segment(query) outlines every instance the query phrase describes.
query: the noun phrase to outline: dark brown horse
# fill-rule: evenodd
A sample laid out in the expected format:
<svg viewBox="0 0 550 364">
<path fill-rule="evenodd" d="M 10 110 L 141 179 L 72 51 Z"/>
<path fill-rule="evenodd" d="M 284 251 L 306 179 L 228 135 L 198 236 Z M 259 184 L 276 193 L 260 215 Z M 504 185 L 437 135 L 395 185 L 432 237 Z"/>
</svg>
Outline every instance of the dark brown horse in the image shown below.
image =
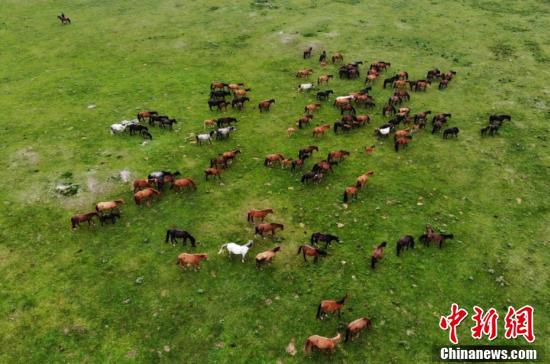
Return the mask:
<svg viewBox="0 0 550 364">
<path fill-rule="evenodd" d="M 306 263 L 307 261 L 306 256 L 310 256 L 314 257 L 313 263 L 317 263 L 319 256 L 323 257 L 327 255 L 327 252 L 325 251 L 309 245 L 301 245 L 298 250 L 297 255 L 301 253 L 303 254 L 303 258 Z"/>
<path fill-rule="evenodd" d="M 95 225 L 93 218 L 98 216 L 98 212 L 88 212 L 90 213 L 82 214 L 78 214 L 71 217 L 71 224 L 73 229 L 80 225 L 81 222 L 88 222 L 88 225 Z"/>
<path fill-rule="evenodd" d="M 387 242 L 383 242 L 377 247 L 376 247 L 372 254 L 371 259 L 371 268 L 374 269 L 375 269 L 376 262 L 383 258 L 384 249 L 387 245 Z"/>
<path fill-rule="evenodd" d="M 407 235 L 402 237 L 397 241 L 397 256 L 399 256 L 401 251 L 402 250 L 412 248 L 410 249 L 414 248 L 414 237 L 410 236 L 411 235 Z"/>
<path fill-rule="evenodd" d="M 429 247 L 429 243 L 432 242 L 439 244 L 439 248 L 442 248 L 443 242 L 447 239 L 453 239 L 455 235 L 451 234 L 446 234 L 436 233 L 432 227 L 429 223 L 426 227 L 426 235 L 427 239 L 422 239 L 427 247 L 428 245 Z"/>
<path fill-rule="evenodd" d="M 272 237 L 274 236 L 277 230 L 277 229 L 284 230 L 284 226 L 283 224 L 273 223 L 262 223 L 255 226 L 255 235 L 259 235 L 262 237 L 270 232 Z"/>
<path fill-rule="evenodd" d="M 275 103 L 275 99 L 268 99 L 270 100 L 265 100 L 260 102 L 258 105 L 260 112 L 265 112 L 269 111 L 272 104 Z"/>
<path fill-rule="evenodd" d="M 311 57 L 312 53 L 313 47 L 309 46 L 311 47 L 306 48 L 303 52 L 303 59 L 306 59 Z"/>
<path fill-rule="evenodd" d="M 265 218 L 268 214 L 273 213 L 273 209 L 269 208 L 267 209 L 259 210 L 253 209 L 248 212 L 247 217 L 247 221 L 250 222 L 254 222 L 255 217 L 256 218 L 260 218 L 262 222 L 263 222 Z"/>
</svg>

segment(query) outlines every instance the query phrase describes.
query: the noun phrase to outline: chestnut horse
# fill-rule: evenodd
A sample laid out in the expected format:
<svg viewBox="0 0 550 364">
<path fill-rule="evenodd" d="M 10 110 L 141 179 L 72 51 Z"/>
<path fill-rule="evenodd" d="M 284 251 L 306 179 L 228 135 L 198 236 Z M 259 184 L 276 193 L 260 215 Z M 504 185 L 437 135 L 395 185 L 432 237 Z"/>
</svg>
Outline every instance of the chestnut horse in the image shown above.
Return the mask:
<svg viewBox="0 0 550 364">
<path fill-rule="evenodd" d="M 133 189 L 134 193 L 142 189 L 151 187 L 151 185 L 148 179 L 138 179 L 133 181 Z"/>
<path fill-rule="evenodd" d="M 337 151 L 333 151 L 329 152 L 328 157 L 327 155 L 327 160 L 330 161 L 337 159 L 339 161 L 350 155 L 350 152 L 343 150 L 339 150 Z"/>
<path fill-rule="evenodd" d="M 277 229 L 284 230 L 284 226 L 283 224 L 273 223 L 262 223 L 255 226 L 255 235 L 259 235 L 263 238 L 265 234 L 270 233 L 271 233 L 272 238 L 275 234 Z"/>
<path fill-rule="evenodd" d="M 296 76 L 298 78 L 306 78 L 310 76 L 313 72 L 313 69 L 304 69 L 297 71 Z"/>
<path fill-rule="evenodd" d="M 306 115 L 301 117 L 296 123 L 301 130 L 303 124 L 309 124 L 312 119 L 313 119 L 313 115 L 312 114 L 308 114 Z"/>
<path fill-rule="evenodd" d="M 327 316 L 327 314 L 336 312 L 340 318 L 341 314 L 341 310 L 344 305 L 348 299 L 348 295 L 347 293 L 342 299 L 338 300 L 324 300 L 319 304 L 316 317 L 318 319 L 322 319 Z"/>
<path fill-rule="evenodd" d="M 329 353 L 333 353 L 336 347 L 341 340 L 342 334 L 338 333 L 335 337 L 329 338 L 317 335 L 309 336 L 304 345 L 304 353 L 310 354 L 313 348 L 319 351 L 328 351 Z"/>
<path fill-rule="evenodd" d="M 259 210 L 253 209 L 248 212 L 247 217 L 247 221 L 250 222 L 254 222 L 254 218 L 260 218 L 263 223 L 265 217 L 269 214 L 274 212 L 273 209 L 269 208 L 267 209 Z"/>
<path fill-rule="evenodd" d="M 403 137 L 399 137 L 395 139 L 394 144 L 395 151 L 398 152 L 400 147 L 402 148 L 408 145 L 412 138 L 409 134 L 408 136 Z"/>
<path fill-rule="evenodd" d="M 271 263 L 277 252 L 281 250 L 281 246 L 276 246 L 276 247 L 266 251 L 260 253 L 256 255 L 256 268 L 259 269 L 262 264 Z"/>
<path fill-rule="evenodd" d="M 142 111 L 137 114 L 137 118 L 139 122 L 149 121 L 152 115 L 153 116 L 157 116 L 159 115 L 157 111 Z"/>
<path fill-rule="evenodd" d="M 343 202 L 346 203 L 352 198 L 356 200 L 358 195 L 358 188 L 355 186 L 350 186 L 346 188 L 343 195 Z"/>
<path fill-rule="evenodd" d="M 192 266 L 195 271 L 199 269 L 200 269 L 199 265 L 202 260 L 208 260 L 208 254 L 204 253 L 196 254 L 182 253 L 178 256 L 176 264 L 184 269 L 188 269 L 187 268 Z"/>
<path fill-rule="evenodd" d="M 387 245 L 387 242 L 383 242 L 377 247 L 376 247 L 372 254 L 371 261 L 371 268 L 374 269 L 375 269 L 375 265 L 378 260 L 382 259 L 384 251 L 384 249 Z"/>
<path fill-rule="evenodd" d="M 363 188 L 368 181 L 370 177 L 374 175 L 374 171 L 369 171 L 359 176 L 356 180 L 356 187 L 361 188 Z"/>
<path fill-rule="evenodd" d="M 437 233 L 433 230 L 432 226 L 428 224 L 426 227 L 427 237 L 428 238 L 424 241 L 427 247 L 431 241 L 439 244 L 439 248 L 443 248 L 442 247 L 443 242 L 447 239 L 453 239 L 455 235 L 451 234 L 445 234 Z"/>
<path fill-rule="evenodd" d="M 264 166 L 269 167 L 270 167 L 277 163 L 280 163 L 285 159 L 283 155 L 279 153 L 275 153 L 277 154 L 268 154 L 264 160 Z"/>
<path fill-rule="evenodd" d="M 304 112 L 305 112 L 309 115 L 311 115 L 314 111 L 318 110 L 321 106 L 321 104 L 319 103 L 312 103 L 314 104 L 309 104 L 304 107 Z"/>
<path fill-rule="evenodd" d="M 119 205 L 124 204 L 124 200 L 122 199 L 117 199 L 117 200 L 102 202 L 97 203 L 95 207 L 96 211 L 96 212 L 101 213 L 107 210 L 119 209 L 118 208 Z"/>
<path fill-rule="evenodd" d="M 362 317 L 362 318 L 357 319 L 348 324 L 346 331 L 346 335 L 345 340 L 347 343 L 349 340 L 353 340 L 353 338 L 358 336 L 362 330 L 366 329 L 364 328 L 370 329 L 372 326 L 371 320 L 366 317 Z"/>
<path fill-rule="evenodd" d="M 334 77 L 332 76 L 334 75 L 322 75 L 318 77 L 317 85 L 318 83 L 318 85 L 324 82 L 324 83 L 328 84 L 329 80 Z"/>
<path fill-rule="evenodd" d="M 182 179 L 178 179 L 174 181 L 171 187 L 171 189 L 175 189 L 176 191 L 180 191 L 183 189 L 188 189 L 195 190 L 197 189 L 196 184 L 193 179 L 189 178 L 184 178 Z"/>
<path fill-rule="evenodd" d="M 330 129 L 330 124 L 327 124 L 313 128 L 313 136 L 315 137 L 319 137 L 325 134 L 326 131 Z"/>
<path fill-rule="evenodd" d="M 98 216 L 98 212 L 89 212 L 91 213 L 81 214 L 75 215 L 71 217 L 71 224 L 73 229 L 80 225 L 81 222 L 88 222 L 88 225 L 95 224 L 93 220 L 93 218 Z"/>
<path fill-rule="evenodd" d="M 137 205 L 141 205 L 141 202 L 145 200 L 146 201 L 148 206 L 150 206 L 150 202 L 153 197 L 153 196 L 157 196 L 157 200 L 159 198 L 161 194 L 159 191 L 152 188 L 146 188 L 146 189 L 139 191 L 134 194 L 134 200 Z"/>
<path fill-rule="evenodd" d="M 327 252 L 325 251 L 309 245 L 301 245 L 298 250 L 297 255 L 301 253 L 303 254 L 303 258 L 306 263 L 307 261 L 306 256 L 310 256 L 314 257 L 313 263 L 314 262 L 315 264 L 318 260 L 319 256 L 323 257 L 327 255 Z"/>
<path fill-rule="evenodd" d="M 333 64 L 337 62 L 338 60 L 338 62 L 342 62 L 344 58 L 342 54 L 338 52 L 336 52 L 332 57 L 332 62 Z"/>
<path fill-rule="evenodd" d="M 258 109 L 259 107 L 260 112 L 266 112 L 270 110 L 271 104 L 275 103 L 275 100 L 273 99 L 269 99 L 271 100 L 267 100 L 261 101 L 258 105 Z"/>
<path fill-rule="evenodd" d="M 221 174 L 223 170 L 222 168 L 214 167 L 210 167 L 212 168 L 207 168 L 204 172 L 205 176 L 205 180 L 208 180 L 208 177 L 211 176 L 216 177 L 219 179 L 221 179 Z"/>
</svg>

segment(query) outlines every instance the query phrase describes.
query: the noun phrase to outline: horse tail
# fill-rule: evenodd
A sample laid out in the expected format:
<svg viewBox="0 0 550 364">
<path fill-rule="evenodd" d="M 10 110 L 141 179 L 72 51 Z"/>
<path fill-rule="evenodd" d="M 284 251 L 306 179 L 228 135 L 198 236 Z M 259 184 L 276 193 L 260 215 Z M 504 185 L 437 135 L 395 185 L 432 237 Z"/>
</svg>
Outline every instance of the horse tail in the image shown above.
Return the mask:
<svg viewBox="0 0 550 364">
<path fill-rule="evenodd" d="M 319 304 L 318 307 L 316 318 L 319 319 L 321 315 L 322 309 L 321 304 Z"/>
<path fill-rule="evenodd" d="M 193 179 L 189 178 L 189 181 L 195 190 L 197 188 L 196 185 L 195 181 Z"/>
<path fill-rule="evenodd" d="M 453 239 L 454 237 L 454 235 L 452 234 L 442 234 L 443 237 L 447 239 Z"/>
<path fill-rule="evenodd" d="M 227 243 L 225 244 L 223 244 L 218 252 L 218 254 L 221 254 L 222 253 L 224 248 L 227 249 Z"/>
<path fill-rule="evenodd" d="M 399 144 L 400 143 L 396 140 L 394 144 L 395 151 L 398 152 Z"/>
<path fill-rule="evenodd" d="M 348 195 L 346 191 L 344 191 L 343 198 L 343 202 L 346 203 L 348 202 Z"/>
<path fill-rule="evenodd" d="M 376 257 L 372 256 L 371 259 L 371 268 L 374 269 L 375 269 L 375 265 L 377 260 Z"/>
<path fill-rule="evenodd" d="M 348 342 L 351 336 L 351 331 L 349 327 L 347 327 L 346 330 L 345 342 Z"/>
<path fill-rule="evenodd" d="M 166 244 L 169 240 L 169 238 L 171 234 L 170 235 L 171 231 L 169 230 L 167 230 L 166 235 L 165 242 Z"/>
<path fill-rule="evenodd" d="M 71 218 L 71 222 L 72 228 L 75 228 L 76 226 L 76 218 L 72 217 L 74 218 Z"/>
<path fill-rule="evenodd" d="M 401 255 L 400 254 L 401 246 L 398 241 L 396 249 L 396 251 L 397 256 Z"/>
<path fill-rule="evenodd" d="M 302 251 L 303 246 L 300 246 L 297 252 L 297 255 L 301 253 L 300 252 Z"/>
<path fill-rule="evenodd" d="M 247 221 L 250 222 L 251 220 L 251 212 L 248 212 L 247 215 Z"/>
<path fill-rule="evenodd" d="M 267 166 L 268 165 L 268 161 L 267 157 L 264 161 L 264 166 Z"/>
<path fill-rule="evenodd" d="M 304 353 L 308 354 L 311 353 L 311 348 L 312 344 L 310 340 L 308 339 L 307 339 L 304 346 Z"/>
</svg>

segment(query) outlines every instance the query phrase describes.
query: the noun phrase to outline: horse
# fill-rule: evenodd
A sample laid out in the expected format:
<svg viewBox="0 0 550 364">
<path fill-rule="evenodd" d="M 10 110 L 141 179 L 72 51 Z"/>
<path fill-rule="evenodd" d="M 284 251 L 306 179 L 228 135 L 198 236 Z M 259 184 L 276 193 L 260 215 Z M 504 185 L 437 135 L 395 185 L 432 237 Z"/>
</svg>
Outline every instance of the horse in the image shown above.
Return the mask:
<svg viewBox="0 0 550 364">
<path fill-rule="evenodd" d="M 328 234 L 324 234 L 320 232 L 316 232 L 311 235 L 310 239 L 310 243 L 314 246 L 318 244 L 320 242 L 324 242 L 325 244 L 325 250 L 329 248 L 327 247 L 332 244 L 332 241 L 337 241 L 335 242 L 340 243 L 340 241 L 338 237 L 334 235 Z"/>
<path fill-rule="evenodd" d="M 374 171 L 369 171 L 365 173 L 356 178 L 356 187 L 362 189 L 368 181 L 370 177 L 374 175 Z"/>
<path fill-rule="evenodd" d="M 145 179 L 138 179 L 133 181 L 133 191 L 134 193 L 142 189 L 146 188 L 151 187 L 151 184 L 149 180 Z"/>
<path fill-rule="evenodd" d="M 212 111 L 212 107 L 216 107 L 218 111 L 228 110 L 227 109 L 227 108 L 230 104 L 230 103 L 224 100 L 220 100 L 210 99 L 208 101 L 209 110 Z"/>
<path fill-rule="evenodd" d="M 302 126 L 305 124 L 309 124 L 313 118 L 313 116 L 312 114 L 309 114 L 302 116 L 296 123 L 298 127 L 298 128 L 302 129 Z"/>
<path fill-rule="evenodd" d="M 203 121 L 203 126 L 205 130 L 208 127 L 212 128 L 213 127 L 217 125 L 217 119 L 208 119 Z"/>
<path fill-rule="evenodd" d="M 141 133 L 141 136 L 145 139 L 153 140 L 151 139 L 153 139 L 152 134 L 145 130 L 144 129 Z"/>
<path fill-rule="evenodd" d="M 309 46 L 311 47 L 306 48 L 303 52 L 303 59 L 306 59 L 311 57 L 312 53 L 313 47 Z"/>
<path fill-rule="evenodd" d="M 152 115 L 157 116 L 159 115 L 157 111 L 142 111 L 137 113 L 137 120 L 140 122 L 144 122 L 150 118 Z"/>
<path fill-rule="evenodd" d="M 382 116 L 386 117 L 389 115 L 395 114 L 396 113 L 396 109 L 393 104 L 388 104 L 384 106 L 382 110 Z"/>
<path fill-rule="evenodd" d="M 384 90 L 388 84 L 391 85 L 393 85 L 393 82 L 399 79 L 399 76 L 397 75 L 395 75 L 389 78 L 384 79 L 383 86 Z"/>
<path fill-rule="evenodd" d="M 402 148 L 408 145 L 412 138 L 413 137 L 409 135 L 404 137 L 399 137 L 395 139 L 394 144 L 395 151 L 398 152 L 400 147 L 401 148 Z"/>
<path fill-rule="evenodd" d="M 441 74 L 441 79 L 444 80 L 449 80 L 449 81 L 453 79 L 456 74 L 456 71 L 453 71 L 451 70 L 443 74 Z"/>
<path fill-rule="evenodd" d="M 327 171 L 333 172 L 332 166 L 338 164 L 338 162 L 334 161 L 329 161 L 323 160 L 313 165 L 312 170 L 313 172 L 318 173 L 329 172 Z"/>
<path fill-rule="evenodd" d="M 374 269 L 375 269 L 375 264 L 376 264 L 378 260 L 382 259 L 384 251 L 384 249 L 387 245 L 387 242 L 382 242 L 380 245 L 375 248 L 372 254 L 371 259 L 371 268 Z"/>
<path fill-rule="evenodd" d="M 71 217 L 71 225 L 73 229 L 80 225 L 81 222 L 88 222 L 89 226 L 93 224 L 95 225 L 93 218 L 98 216 L 98 212 L 88 212 L 90 213 L 82 214 L 78 214 Z"/>
<path fill-rule="evenodd" d="M 208 254 L 204 253 L 196 254 L 182 253 L 178 256 L 176 264 L 184 269 L 186 269 L 191 266 L 193 267 L 195 271 L 199 269 L 200 269 L 199 265 L 202 260 L 208 260 Z"/>
<path fill-rule="evenodd" d="M 489 135 L 493 136 L 496 134 L 498 134 L 498 129 L 499 131 L 500 126 L 496 125 L 489 125 L 481 129 L 481 135 L 484 136 L 488 133 Z"/>
<path fill-rule="evenodd" d="M 438 86 L 439 91 L 440 90 L 443 90 L 447 88 L 450 81 L 449 79 L 444 79 L 442 80 L 441 80 Z"/>
<path fill-rule="evenodd" d="M 306 183 L 310 181 L 310 180 L 314 182 L 312 183 L 319 184 L 324 176 L 325 175 L 321 172 L 317 172 L 311 171 L 313 172 L 308 172 L 302 175 L 301 179 L 301 183 Z"/>
<path fill-rule="evenodd" d="M 339 332 L 335 337 L 329 338 L 317 335 L 309 336 L 304 345 L 304 353 L 310 354 L 313 348 L 319 351 L 327 351 L 332 354 L 337 346 L 341 340 L 342 335 Z"/>
<path fill-rule="evenodd" d="M 99 219 L 102 226 L 110 221 L 113 225 L 114 224 L 116 223 L 116 219 L 121 217 L 120 213 L 115 211 L 114 211 L 107 214 L 105 214 L 99 215 Z"/>
<path fill-rule="evenodd" d="M 346 188 L 343 195 L 343 202 L 346 203 L 352 198 L 356 200 L 358 195 L 358 188 L 355 186 L 350 186 Z"/>
<path fill-rule="evenodd" d="M 355 115 L 356 113 L 356 109 L 350 104 L 345 104 L 340 107 L 340 114 L 343 115 L 344 115 L 345 112 L 349 112 L 350 114 Z"/>
<path fill-rule="evenodd" d="M 265 234 L 269 233 L 270 232 L 272 237 L 274 236 L 277 230 L 277 229 L 284 230 L 284 226 L 283 224 L 273 223 L 262 223 L 255 226 L 255 235 L 259 235 L 263 238 Z"/>
<path fill-rule="evenodd" d="M 326 62 L 327 58 L 327 55 L 325 50 L 323 50 L 319 58 L 319 62 L 321 63 Z"/>
<path fill-rule="evenodd" d="M 146 200 L 148 206 L 150 206 L 150 200 L 151 200 L 153 196 L 157 196 L 157 200 L 159 198 L 161 193 L 159 191 L 152 188 L 146 188 L 146 189 L 139 191 L 134 194 L 134 200 L 136 204 L 137 205 L 141 205 L 142 200 Z"/>
<path fill-rule="evenodd" d="M 364 151 L 366 155 L 370 155 L 375 152 L 376 146 L 374 145 L 366 147 L 365 147 Z"/>
<path fill-rule="evenodd" d="M 334 93 L 333 90 L 328 90 L 324 91 L 321 91 L 317 92 L 316 97 L 317 100 L 322 101 L 328 100 L 329 96 Z"/>
<path fill-rule="evenodd" d="M 318 307 L 316 317 L 318 319 L 323 319 L 328 313 L 332 313 L 336 312 L 340 318 L 341 314 L 341 310 L 347 301 L 349 296 L 348 296 L 347 292 L 342 299 L 338 300 L 322 300 Z"/>
<path fill-rule="evenodd" d="M 414 116 L 414 123 L 417 124 L 425 124 L 425 123 L 427 120 L 427 115 L 431 114 L 431 110 L 426 110 L 428 111 L 420 112 L 416 113 Z"/>
<path fill-rule="evenodd" d="M 511 121 L 511 116 L 507 114 L 493 114 L 489 116 L 489 120 L 490 124 L 494 124 L 495 121 L 499 122 L 506 121 Z"/>
<path fill-rule="evenodd" d="M 432 125 L 437 121 L 442 121 L 444 124 L 447 120 L 447 119 L 452 117 L 452 114 L 448 113 L 437 113 L 432 119 Z"/>
<path fill-rule="evenodd" d="M 337 134 L 339 129 L 343 130 L 344 132 L 349 131 L 353 128 L 352 124 L 348 123 L 350 122 L 342 121 L 336 121 L 333 125 L 333 129 L 335 134 Z"/>
<path fill-rule="evenodd" d="M 277 252 L 281 250 L 281 246 L 277 246 L 269 250 L 257 254 L 255 259 L 256 261 L 256 268 L 259 269 L 262 264 L 271 263 Z"/>
<path fill-rule="evenodd" d="M 458 127 L 451 127 L 453 128 L 448 128 L 444 130 L 443 134 L 443 138 L 446 139 L 450 136 L 458 137 L 459 129 Z"/>
<path fill-rule="evenodd" d="M 319 150 L 318 146 L 312 145 L 311 145 L 307 147 L 299 150 L 298 157 L 301 159 L 310 157 L 313 153 L 314 151 L 318 151 Z"/>
<path fill-rule="evenodd" d="M 211 91 L 210 94 L 210 98 L 213 100 L 221 100 L 225 101 L 225 97 L 231 95 L 231 92 L 224 90 L 217 90 L 215 91 Z"/>
<path fill-rule="evenodd" d="M 330 75 L 322 75 L 318 77 L 317 83 L 318 85 L 324 82 L 324 83 L 328 84 L 329 80 L 334 77 L 333 76 L 333 75 L 328 74 Z"/>
<path fill-rule="evenodd" d="M 315 137 L 319 137 L 323 135 L 324 135 L 325 132 L 331 128 L 330 124 L 327 124 L 313 128 L 313 136 Z"/>
<path fill-rule="evenodd" d="M 173 124 L 177 123 L 177 120 L 175 119 L 163 118 L 159 120 L 158 119 L 160 128 L 165 128 L 167 125 L 169 129 L 173 129 Z"/>
<path fill-rule="evenodd" d="M 124 204 L 124 200 L 122 199 L 117 199 L 117 200 L 102 202 L 98 202 L 95 207 L 97 213 L 99 214 L 104 212 L 104 211 L 116 209 L 118 210 L 118 206 Z"/>
<path fill-rule="evenodd" d="M 231 242 L 229 243 L 223 244 L 218 252 L 218 255 L 222 253 L 224 249 L 228 252 L 229 257 L 230 257 L 234 254 L 235 255 L 241 255 L 242 257 L 242 261 L 244 264 L 245 257 L 248 251 L 252 246 L 253 244 L 253 240 L 249 240 L 247 244 L 243 245 L 239 245 L 235 243 Z"/>
<path fill-rule="evenodd" d="M 62 25 L 71 24 L 71 22 L 70 18 L 65 16 L 64 13 L 60 13 L 62 14 L 57 16 L 57 17 L 61 22 Z"/>
<path fill-rule="evenodd" d="M 166 231 L 165 243 L 168 243 L 169 239 L 173 246 L 174 246 L 178 243 L 177 239 L 180 238 L 182 239 L 182 244 L 186 244 L 187 240 L 189 239 L 191 243 L 192 247 L 196 247 L 196 240 L 191 234 L 186 231 L 177 229 L 170 229 Z"/>
<path fill-rule="evenodd" d="M 423 240 L 426 246 L 429 246 L 429 243 L 432 242 L 439 243 L 439 247 L 441 250 L 443 242 L 447 239 L 453 239 L 455 235 L 451 234 L 445 234 L 437 233 L 433 230 L 432 226 L 428 224 L 426 227 L 426 233 L 427 239 Z"/>
<path fill-rule="evenodd" d="M 274 164 L 279 163 L 279 164 L 285 159 L 283 155 L 279 153 L 275 153 L 277 154 L 268 154 L 264 160 L 264 166 L 268 167 L 272 167 Z"/>
<path fill-rule="evenodd" d="M 258 107 L 261 113 L 265 111 L 266 112 L 268 112 L 269 111 L 272 104 L 275 103 L 275 99 L 268 99 L 270 100 L 265 100 L 260 102 L 258 105 Z"/>
<path fill-rule="evenodd" d="M 440 70 L 436 68 L 435 69 L 429 70 L 427 73 L 427 74 L 426 78 L 431 81 L 434 78 L 439 78 L 441 74 Z"/>
<path fill-rule="evenodd" d="M 111 134 L 120 134 L 124 132 L 128 126 L 129 125 L 125 125 L 118 123 L 114 123 L 116 124 L 112 124 L 110 127 Z"/>
<path fill-rule="evenodd" d="M 231 92 L 235 93 L 238 89 L 239 90 L 246 86 L 245 85 L 244 83 L 232 83 L 227 86 Z"/>
<path fill-rule="evenodd" d="M 327 256 L 328 253 L 325 251 L 309 245 L 301 245 L 298 250 L 297 255 L 301 253 L 303 254 L 304 263 L 305 262 L 307 262 L 306 256 L 310 256 L 314 257 L 313 262 L 317 263 L 319 257 L 323 257 Z"/>
<path fill-rule="evenodd" d="M 144 132 L 148 132 L 148 128 L 145 126 L 137 124 L 130 124 L 127 128 L 129 131 L 130 135 L 134 135 L 134 133 L 139 133 L 143 135 Z"/>
<path fill-rule="evenodd" d="M 291 171 L 293 171 L 293 172 L 297 169 L 303 167 L 304 163 L 304 162 L 307 157 L 303 157 L 296 160 L 292 160 L 291 165 Z"/>
<path fill-rule="evenodd" d="M 221 174 L 223 170 L 222 168 L 214 167 L 210 167 L 212 168 L 208 168 L 204 171 L 205 179 L 207 181 L 209 176 L 217 177 L 219 181 L 221 178 Z"/>
<path fill-rule="evenodd" d="M 255 217 L 256 218 L 260 218 L 262 222 L 264 221 L 265 217 L 269 214 L 274 212 L 273 209 L 269 208 L 268 209 L 258 210 L 254 209 L 250 210 L 247 214 L 247 221 L 250 222 L 254 222 Z"/>
<path fill-rule="evenodd" d="M 211 131 L 211 132 L 203 134 L 199 134 L 195 136 L 196 143 L 201 146 L 203 142 L 208 141 L 211 145 L 212 143 L 212 138 L 215 133 L 215 131 Z"/>
<path fill-rule="evenodd" d="M 298 86 L 298 90 L 299 92 L 308 91 L 312 90 L 315 86 L 311 83 L 303 83 L 305 84 L 301 84 Z"/>
<path fill-rule="evenodd" d="M 193 179 L 189 178 L 183 178 L 181 179 L 177 179 L 172 183 L 171 188 L 178 192 L 182 190 L 183 189 L 188 189 L 195 190 L 197 189 L 196 184 Z"/>
<path fill-rule="evenodd" d="M 339 161 L 341 161 L 346 157 L 350 155 L 350 152 L 343 150 L 340 150 L 336 151 L 332 151 L 328 153 L 327 159 L 329 162 L 336 159 Z"/>
<path fill-rule="evenodd" d="M 231 101 L 231 105 L 233 109 L 242 110 L 244 109 L 244 105 L 246 101 L 250 101 L 250 98 L 245 96 L 246 97 L 241 97 L 235 98 Z"/>
<path fill-rule="evenodd" d="M 310 115 L 317 110 L 320 109 L 321 105 L 320 103 L 311 103 L 313 104 L 309 104 L 304 107 L 304 112 L 305 112 L 309 115 Z"/>
<path fill-rule="evenodd" d="M 220 128 L 224 126 L 229 126 L 233 123 L 239 122 L 237 121 L 239 120 L 233 117 L 223 117 L 216 120 L 216 125 L 219 129 Z"/>
<path fill-rule="evenodd" d="M 238 129 L 234 126 L 227 126 L 229 127 L 221 128 L 217 129 L 215 133 L 217 141 L 218 140 L 223 140 L 229 138 L 230 134 Z"/>
<path fill-rule="evenodd" d="M 429 84 L 430 85 L 431 85 L 431 81 L 429 80 L 419 80 L 415 82 L 410 82 L 411 91 L 412 90 L 416 92 L 417 91 L 426 91 Z"/>
<path fill-rule="evenodd" d="M 297 71 L 296 76 L 298 78 L 306 78 L 310 76 L 313 72 L 313 69 L 304 69 Z"/>
<path fill-rule="evenodd" d="M 397 241 L 396 246 L 396 253 L 399 257 L 401 250 L 412 248 L 410 249 L 414 248 L 415 240 L 414 242 L 414 237 L 410 235 L 407 235 L 402 237 Z"/>
<path fill-rule="evenodd" d="M 344 58 L 342 54 L 338 52 L 336 52 L 332 57 L 332 62 L 333 64 L 337 62 L 338 60 L 338 62 L 342 62 Z"/>
<path fill-rule="evenodd" d="M 360 318 L 355 320 L 348 324 L 346 330 L 345 342 L 347 342 L 360 334 L 360 332 L 364 330 L 365 328 L 370 329 L 371 329 L 372 325 L 371 320 L 366 317 L 362 317 Z"/>
</svg>

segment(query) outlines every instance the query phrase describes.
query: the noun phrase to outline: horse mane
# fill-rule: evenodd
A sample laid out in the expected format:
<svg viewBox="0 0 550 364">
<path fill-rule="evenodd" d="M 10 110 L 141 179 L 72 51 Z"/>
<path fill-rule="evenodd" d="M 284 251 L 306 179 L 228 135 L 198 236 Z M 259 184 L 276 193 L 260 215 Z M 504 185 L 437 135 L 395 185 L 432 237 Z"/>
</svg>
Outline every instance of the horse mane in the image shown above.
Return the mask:
<svg viewBox="0 0 550 364">
<path fill-rule="evenodd" d="M 124 202 L 124 200 L 122 199 L 117 199 L 113 201 L 118 204 L 118 203 L 123 204 Z"/>
<path fill-rule="evenodd" d="M 279 246 L 277 246 L 274 248 L 270 250 L 275 253 L 276 252 L 280 251 L 281 249 L 281 247 Z"/>
<path fill-rule="evenodd" d="M 337 301 L 335 302 L 339 304 L 344 304 L 348 297 L 348 296 L 347 292 L 344 297 L 341 299 Z"/>
</svg>

